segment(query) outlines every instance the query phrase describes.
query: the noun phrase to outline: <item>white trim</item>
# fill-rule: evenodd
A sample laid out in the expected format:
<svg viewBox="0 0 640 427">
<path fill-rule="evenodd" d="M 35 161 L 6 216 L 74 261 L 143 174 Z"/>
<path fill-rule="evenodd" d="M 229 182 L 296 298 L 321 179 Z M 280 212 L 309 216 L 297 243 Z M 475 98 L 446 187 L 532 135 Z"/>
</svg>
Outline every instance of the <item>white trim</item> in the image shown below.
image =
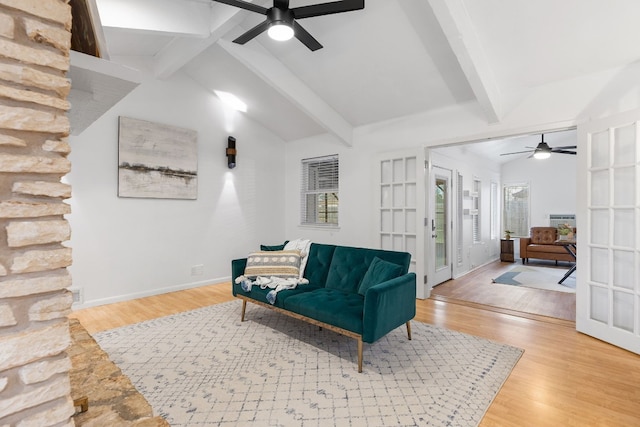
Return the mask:
<svg viewBox="0 0 640 427">
<path fill-rule="evenodd" d="M 126 294 L 105 298 L 86 301 L 82 304 L 76 304 L 72 305 L 73 311 L 77 310 L 109 304 L 137 299 L 145 297 L 163 294 L 183 290 L 195 288 L 208 285 L 222 283 L 231 281 L 231 276 L 225 276 L 227 277 L 216 278 L 195 282 L 185 283 L 177 285 L 154 289 L 141 292 Z M 74 286 L 75 289 L 78 286 Z"/>
</svg>

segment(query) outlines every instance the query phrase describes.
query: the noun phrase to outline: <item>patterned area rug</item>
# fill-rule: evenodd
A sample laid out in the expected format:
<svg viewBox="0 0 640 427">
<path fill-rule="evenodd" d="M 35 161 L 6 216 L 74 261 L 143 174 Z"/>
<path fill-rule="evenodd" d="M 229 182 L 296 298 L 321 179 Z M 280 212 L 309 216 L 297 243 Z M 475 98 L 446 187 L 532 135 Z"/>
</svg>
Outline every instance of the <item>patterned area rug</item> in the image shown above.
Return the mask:
<svg viewBox="0 0 640 427">
<path fill-rule="evenodd" d="M 568 277 L 562 284 L 557 284 L 568 270 L 563 268 L 552 268 L 524 266 L 516 266 L 509 271 L 492 280 L 495 283 L 528 287 L 563 292 L 572 293 L 576 293 L 576 286 L 575 273 Z"/>
<path fill-rule="evenodd" d="M 479 423 L 490 404 L 522 354 L 523 350 L 415 321 L 412 325 L 412 340 L 408 342 L 405 327 L 398 328 L 373 344 L 365 344 L 363 373 L 357 373 L 357 344 L 354 340 L 255 305 L 248 304 L 246 322 L 240 322 L 241 301 L 232 301 L 95 334 L 97 341 L 151 404 L 156 412 L 167 419 L 172 426 L 327 426 L 331 425 L 474 426 Z"/>
</svg>

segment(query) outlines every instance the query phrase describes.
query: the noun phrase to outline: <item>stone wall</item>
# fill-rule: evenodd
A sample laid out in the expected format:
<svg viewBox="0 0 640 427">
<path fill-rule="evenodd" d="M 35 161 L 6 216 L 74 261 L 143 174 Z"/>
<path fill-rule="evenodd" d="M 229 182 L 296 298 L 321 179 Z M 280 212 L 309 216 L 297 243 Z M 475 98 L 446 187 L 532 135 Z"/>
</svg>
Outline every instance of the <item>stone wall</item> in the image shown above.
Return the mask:
<svg viewBox="0 0 640 427">
<path fill-rule="evenodd" d="M 62 244 L 70 238 L 70 227 L 64 217 L 71 209 L 63 200 L 71 196 L 71 187 L 60 182 L 62 176 L 70 171 L 68 135 L 71 127 L 66 116 L 70 83 L 66 76 L 69 65 L 71 10 L 67 0 L 0 0 L 0 426 L 72 426 L 74 409 L 70 395 L 69 372 L 71 363 L 65 351 L 70 343 L 68 315 L 73 299 L 67 288 L 72 284 L 66 268 L 71 264 L 71 249 Z"/>
</svg>

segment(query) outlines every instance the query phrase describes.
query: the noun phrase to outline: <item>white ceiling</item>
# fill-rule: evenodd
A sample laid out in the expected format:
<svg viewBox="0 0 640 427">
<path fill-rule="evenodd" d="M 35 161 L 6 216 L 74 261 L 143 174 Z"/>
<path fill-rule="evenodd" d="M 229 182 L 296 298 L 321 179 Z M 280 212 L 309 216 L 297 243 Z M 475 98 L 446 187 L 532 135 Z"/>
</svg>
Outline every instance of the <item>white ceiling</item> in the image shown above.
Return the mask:
<svg viewBox="0 0 640 427">
<path fill-rule="evenodd" d="M 640 0 L 367 0 L 364 10 L 305 19 L 298 21 L 325 47 L 313 53 L 295 39 L 285 42 L 272 41 L 265 33 L 242 46 L 232 43 L 233 39 L 265 18 L 261 15 L 206 0 L 96 0 L 111 61 L 126 63 L 132 56 L 149 59 L 157 78 L 167 78 L 181 69 L 207 89 L 233 92 L 248 104 L 248 115 L 285 140 L 290 141 L 329 132 L 349 146 L 354 127 L 445 108 L 464 103 L 475 103 L 480 106 L 488 123 L 495 123 L 507 113 L 512 100 L 541 85 L 628 65 L 640 61 Z M 291 7 L 326 2 L 322 0 L 290 0 Z M 272 0 L 254 0 L 256 4 L 270 8 Z M 538 134 L 534 141 L 519 141 L 524 145 L 537 145 Z"/>
</svg>

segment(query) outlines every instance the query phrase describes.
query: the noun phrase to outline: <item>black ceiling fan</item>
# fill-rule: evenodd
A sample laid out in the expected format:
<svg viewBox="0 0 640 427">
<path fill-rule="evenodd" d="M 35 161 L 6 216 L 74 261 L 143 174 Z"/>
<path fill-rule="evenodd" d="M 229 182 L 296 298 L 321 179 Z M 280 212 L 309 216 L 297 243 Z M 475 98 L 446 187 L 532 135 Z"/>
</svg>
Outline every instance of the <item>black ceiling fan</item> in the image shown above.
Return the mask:
<svg viewBox="0 0 640 427">
<path fill-rule="evenodd" d="M 295 20 L 300 19 L 363 9 L 365 0 L 344 0 L 304 6 L 289 8 L 289 0 L 273 0 L 273 7 L 267 8 L 240 0 L 212 0 L 214 1 L 265 15 L 267 19 L 246 32 L 234 40 L 235 43 L 244 44 L 263 32 L 268 30 L 271 37 L 277 40 L 286 40 L 294 36 L 313 52 L 324 47 L 300 25 Z M 281 31 L 280 36 L 277 31 Z"/>
<path fill-rule="evenodd" d="M 544 140 L 544 134 L 541 134 L 541 142 L 535 147 L 526 147 L 531 149 L 529 150 L 516 152 L 506 153 L 501 154 L 501 156 L 507 155 L 527 153 L 531 153 L 531 156 L 537 159 L 544 159 L 549 157 L 551 153 L 556 153 L 565 154 L 576 155 L 577 146 L 570 146 L 550 147 Z"/>
</svg>

